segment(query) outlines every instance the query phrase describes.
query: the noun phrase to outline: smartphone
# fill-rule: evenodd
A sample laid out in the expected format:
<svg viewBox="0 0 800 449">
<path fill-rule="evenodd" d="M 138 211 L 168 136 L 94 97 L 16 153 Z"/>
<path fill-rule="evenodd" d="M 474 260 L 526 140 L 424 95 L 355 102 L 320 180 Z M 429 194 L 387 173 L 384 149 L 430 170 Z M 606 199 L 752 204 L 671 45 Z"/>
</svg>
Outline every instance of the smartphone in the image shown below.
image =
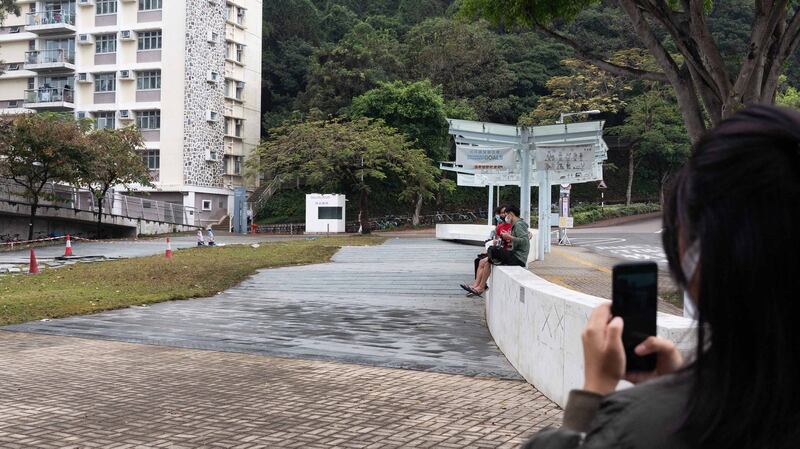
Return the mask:
<svg viewBox="0 0 800 449">
<path fill-rule="evenodd" d="M 624 325 L 622 338 L 626 356 L 626 372 L 643 372 L 654 371 L 656 364 L 656 354 L 641 357 L 635 354 L 634 348 L 649 336 L 655 336 L 657 329 L 656 321 L 657 313 L 657 290 L 658 268 L 655 262 L 638 262 L 619 264 L 613 267 L 612 292 L 612 315 L 622 317 Z"/>
</svg>

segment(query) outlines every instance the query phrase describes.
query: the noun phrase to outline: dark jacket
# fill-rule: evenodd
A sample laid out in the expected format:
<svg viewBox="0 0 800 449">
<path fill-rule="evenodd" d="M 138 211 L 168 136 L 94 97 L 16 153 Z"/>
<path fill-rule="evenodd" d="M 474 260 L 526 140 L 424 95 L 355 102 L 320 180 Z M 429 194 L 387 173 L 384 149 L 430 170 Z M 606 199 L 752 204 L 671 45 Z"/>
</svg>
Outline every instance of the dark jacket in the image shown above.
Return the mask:
<svg viewBox="0 0 800 449">
<path fill-rule="evenodd" d="M 627 449 L 687 449 L 695 447 L 682 439 L 678 431 L 686 415 L 686 403 L 691 387 L 691 379 L 687 373 L 662 377 L 606 396 L 579 390 L 571 391 L 565 411 L 563 425 L 560 429 L 546 429 L 536 434 L 523 448 L 528 449 L 569 449 L 573 448 L 592 449 L 604 448 Z"/>
</svg>

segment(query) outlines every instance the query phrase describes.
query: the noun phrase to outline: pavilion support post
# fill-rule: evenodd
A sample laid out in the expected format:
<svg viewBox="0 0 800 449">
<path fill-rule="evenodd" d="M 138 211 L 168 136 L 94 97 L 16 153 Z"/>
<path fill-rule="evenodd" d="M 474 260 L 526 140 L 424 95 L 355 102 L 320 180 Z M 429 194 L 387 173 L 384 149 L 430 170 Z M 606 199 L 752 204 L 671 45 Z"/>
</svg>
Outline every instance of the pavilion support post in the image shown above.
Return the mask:
<svg viewBox="0 0 800 449">
<path fill-rule="evenodd" d="M 549 239 L 548 208 L 548 201 L 546 195 L 548 182 L 546 170 L 537 170 L 538 184 L 539 185 L 538 192 L 538 235 L 537 256 L 537 260 L 543 261 L 547 247 L 547 242 Z"/>
<path fill-rule="evenodd" d="M 531 199 L 531 159 L 530 136 L 530 129 L 527 127 L 521 127 L 520 155 L 521 163 L 520 186 L 520 208 L 523 220 L 530 225 Z"/>
<path fill-rule="evenodd" d="M 487 223 L 489 226 L 493 225 L 493 221 L 494 215 L 493 217 L 494 191 L 494 186 L 490 183 L 488 188 L 489 194 L 488 200 L 487 217 L 488 218 Z"/>
</svg>

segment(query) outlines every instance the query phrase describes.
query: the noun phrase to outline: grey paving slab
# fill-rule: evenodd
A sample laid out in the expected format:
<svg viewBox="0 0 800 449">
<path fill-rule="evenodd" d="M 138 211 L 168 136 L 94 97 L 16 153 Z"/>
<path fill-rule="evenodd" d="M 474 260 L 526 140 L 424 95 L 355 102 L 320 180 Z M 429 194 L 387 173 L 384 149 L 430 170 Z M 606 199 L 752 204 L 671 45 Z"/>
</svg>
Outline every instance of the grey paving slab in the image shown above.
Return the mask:
<svg viewBox="0 0 800 449">
<path fill-rule="evenodd" d="M 242 352 L 291 357 L 331 360 L 388 367 L 409 368 L 429 371 L 519 379 L 518 375 L 495 345 L 485 325 L 482 299 L 465 298 L 457 284 L 470 278 L 476 248 L 430 239 L 392 239 L 379 247 L 345 247 L 327 264 L 262 270 L 239 286 L 210 298 L 157 304 L 146 308 L 130 308 L 87 316 L 10 326 L 7 330 L 104 339 L 190 348 Z"/>
</svg>

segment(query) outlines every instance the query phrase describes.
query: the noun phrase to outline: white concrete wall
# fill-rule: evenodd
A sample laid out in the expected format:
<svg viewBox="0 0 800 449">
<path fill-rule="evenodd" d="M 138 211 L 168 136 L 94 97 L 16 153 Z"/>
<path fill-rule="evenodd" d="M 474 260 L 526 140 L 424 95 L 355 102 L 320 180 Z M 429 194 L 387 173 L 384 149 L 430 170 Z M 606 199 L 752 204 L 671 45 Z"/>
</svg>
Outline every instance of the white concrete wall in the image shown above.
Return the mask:
<svg viewBox="0 0 800 449">
<path fill-rule="evenodd" d="M 584 366 L 581 333 L 593 308 L 607 300 L 567 289 L 548 282 L 521 267 L 494 267 L 489 282 L 490 288 L 486 295 L 486 316 L 489 329 L 497 345 L 523 377 L 551 400 L 564 407 L 570 390 L 582 387 Z M 687 318 L 658 313 L 658 335 L 675 341 L 681 351 L 686 355 L 691 354 L 695 344 L 694 323 Z"/>
</svg>

